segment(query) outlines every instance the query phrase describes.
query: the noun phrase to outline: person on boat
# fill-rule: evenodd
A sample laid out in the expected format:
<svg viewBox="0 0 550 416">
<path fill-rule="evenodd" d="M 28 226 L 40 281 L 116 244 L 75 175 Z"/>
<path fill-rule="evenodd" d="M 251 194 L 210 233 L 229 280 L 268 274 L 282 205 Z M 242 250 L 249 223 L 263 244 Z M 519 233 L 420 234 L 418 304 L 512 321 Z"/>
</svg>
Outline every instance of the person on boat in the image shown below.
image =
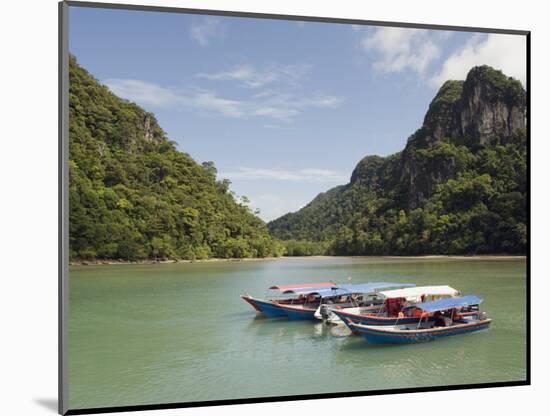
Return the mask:
<svg viewBox="0 0 550 416">
<path fill-rule="evenodd" d="M 434 313 L 434 326 L 437 327 L 442 327 L 446 326 L 446 323 L 444 317 L 439 310 Z"/>
<path fill-rule="evenodd" d="M 312 294 L 308 295 L 307 299 L 307 303 L 314 303 L 316 299 L 316 298 L 315 294 Z"/>
<path fill-rule="evenodd" d="M 452 315 L 454 323 L 455 322 L 460 321 L 464 319 L 463 315 L 461 314 L 461 310 L 457 309 L 455 309 L 453 315 Z"/>
</svg>

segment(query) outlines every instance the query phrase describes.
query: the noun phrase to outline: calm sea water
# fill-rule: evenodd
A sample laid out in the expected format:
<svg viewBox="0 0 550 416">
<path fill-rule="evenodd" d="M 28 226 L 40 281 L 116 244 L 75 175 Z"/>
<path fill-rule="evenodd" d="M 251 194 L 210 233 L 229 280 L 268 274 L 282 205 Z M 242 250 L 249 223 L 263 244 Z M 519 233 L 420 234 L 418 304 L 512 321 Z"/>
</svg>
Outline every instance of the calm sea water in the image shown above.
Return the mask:
<svg viewBox="0 0 550 416">
<path fill-rule="evenodd" d="M 182 264 L 94 266 L 74 267 L 70 268 L 70 294 L 69 403 L 71 408 L 99 407 L 289 395 L 521 380 L 526 378 L 526 263 L 524 259 L 408 258 L 312 258 L 256 261 Z M 448 284 L 467 294 L 477 294 L 486 299 L 482 307 L 494 321 L 488 331 L 449 338 L 430 343 L 399 346 L 370 346 L 359 336 L 348 336 L 343 329 L 310 322 L 292 322 L 282 319 L 262 319 L 238 297 L 242 292 L 261 296 L 270 284 L 331 280 L 346 283 L 350 276 L 353 283 L 384 280 L 410 282 L 420 285 Z"/>
</svg>

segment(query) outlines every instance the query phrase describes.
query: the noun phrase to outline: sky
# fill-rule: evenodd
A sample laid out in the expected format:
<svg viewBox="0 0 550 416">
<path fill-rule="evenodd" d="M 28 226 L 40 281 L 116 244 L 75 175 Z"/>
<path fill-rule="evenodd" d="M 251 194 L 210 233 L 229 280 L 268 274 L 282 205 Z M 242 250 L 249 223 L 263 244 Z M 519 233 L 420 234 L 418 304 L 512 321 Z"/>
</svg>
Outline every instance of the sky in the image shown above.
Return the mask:
<svg viewBox="0 0 550 416">
<path fill-rule="evenodd" d="M 259 209 L 260 218 L 268 221 L 301 208 L 321 192 L 348 182 L 355 165 L 366 155 L 390 155 L 403 149 L 409 136 L 420 127 L 429 104 L 446 79 L 464 79 L 469 69 L 475 65 L 488 64 L 525 83 L 526 73 L 526 40 L 524 36 L 341 24 L 84 8 L 70 6 L 69 50 L 83 67 L 120 97 L 133 101 L 154 114 L 170 139 L 176 142 L 179 150 L 189 153 L 198 162 L 213 161 L 218 170 L 218 179 L 227 178 L 237 196 L 247 196 L 252 209 Z"/>
</svg>

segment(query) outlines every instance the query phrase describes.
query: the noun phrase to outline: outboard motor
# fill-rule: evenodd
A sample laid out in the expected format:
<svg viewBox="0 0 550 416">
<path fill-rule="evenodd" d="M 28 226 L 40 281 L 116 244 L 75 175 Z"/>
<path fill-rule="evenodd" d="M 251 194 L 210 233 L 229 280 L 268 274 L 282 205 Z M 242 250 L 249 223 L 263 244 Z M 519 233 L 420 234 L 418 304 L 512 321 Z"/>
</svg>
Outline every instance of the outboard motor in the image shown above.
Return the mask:
<svg viewBox="0 0 550 416">
<path fill-rule="evenodd" d="M 321 316 L 323 321 L 326 322 L 329 317 L 331 313 L 330 307 L 327 305 L 321 305 L 320 312 Z"/>
</svg>

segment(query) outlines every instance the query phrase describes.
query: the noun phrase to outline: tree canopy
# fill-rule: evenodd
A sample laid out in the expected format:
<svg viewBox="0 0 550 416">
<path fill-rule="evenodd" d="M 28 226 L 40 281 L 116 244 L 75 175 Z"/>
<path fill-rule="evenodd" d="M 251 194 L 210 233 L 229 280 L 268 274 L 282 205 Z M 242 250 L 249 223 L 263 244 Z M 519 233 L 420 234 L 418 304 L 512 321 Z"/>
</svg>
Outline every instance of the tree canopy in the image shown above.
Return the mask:
<svg viewBox="0 0 550 416">
<path fill-rule="evenodd" d="M 214 162 L 197 163 L 186 153 L 178 151 L 174 142 L 168 139 L 153 115 L 135 104 L 117 97 L 95 79 L 71 57 L 70 61 L 69 168 L 69 242 L 71 259 L 120 259 L 125 260 L 177 258 L 182 259 L 264 257 L 281 255 L 285 248 L 270 236 L 264 222 L 252 213 L 249 207 L 231 194 L 229 180 L 217 181 Z"/>
</svg>

